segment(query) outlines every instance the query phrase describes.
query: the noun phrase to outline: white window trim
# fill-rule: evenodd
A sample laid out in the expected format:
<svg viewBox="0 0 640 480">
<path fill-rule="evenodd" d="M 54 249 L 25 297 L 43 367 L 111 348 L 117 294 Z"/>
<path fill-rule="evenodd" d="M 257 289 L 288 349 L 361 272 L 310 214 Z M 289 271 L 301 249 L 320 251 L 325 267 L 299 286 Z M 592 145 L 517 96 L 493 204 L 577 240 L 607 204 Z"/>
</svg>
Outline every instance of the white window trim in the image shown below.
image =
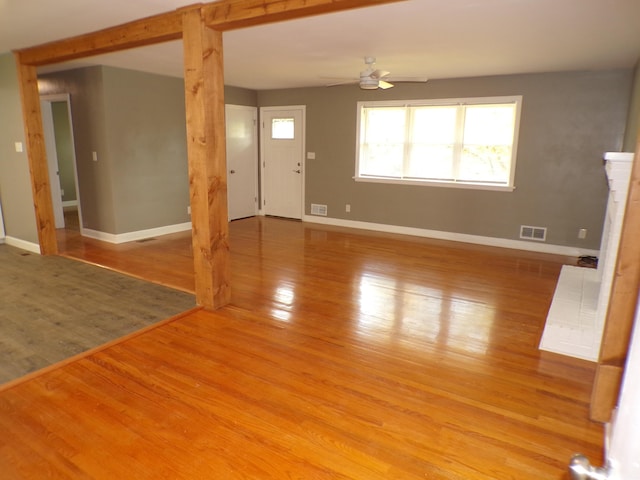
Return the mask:
<svg viewBox="0 0 640 480">
<path fill-rule="evenodd" d="M 405 185 L 416 185 L 438 187 L 501 191 L 515 191 L 515 176 L 521 113 L 522 95 L 511 96 L 480 97 L 445 99 L 402 100 L 380 101 L 365 101 L 357 102 L 356 151 L 354 182 L 379 183 Z M 498 185 L 490 183 L 459 181 L 443 181 L 374 176 L 359 176 L 359 158 L 361 127 L 361 113 L 363 107 L 383 107 L 436 106 L 459 105 L 490 104 L 492 103 L 515 103 L 516 107 L 514 127 L 514 135 L 512 147 L 512 157 L 509 183 L 505 185 Z"/>
</svg>

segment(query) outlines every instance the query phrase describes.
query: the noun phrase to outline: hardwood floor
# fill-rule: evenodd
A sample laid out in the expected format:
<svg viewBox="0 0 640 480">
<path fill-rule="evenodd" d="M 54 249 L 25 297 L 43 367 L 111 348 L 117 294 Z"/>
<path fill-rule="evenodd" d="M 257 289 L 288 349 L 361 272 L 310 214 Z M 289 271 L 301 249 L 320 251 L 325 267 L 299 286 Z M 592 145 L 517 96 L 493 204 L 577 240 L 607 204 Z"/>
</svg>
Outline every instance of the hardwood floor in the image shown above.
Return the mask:
<svg viewBox="0 0 640 480">
<path fill-rule="evenodd" d="M 568 460 L 574 452 L 586 453 L 594 464 L 602 464 L 602 426 L 588 420 L 588 405 L 595 364 L 536 350 L 561 265 L 568 258 L 328 227 L 270 218 L 256 218 L 233 222 L 230 229 L 232 256 L 232 305 L 214 312 L 198 309 L 0 389 L 0 469 L 6 479 L 54 478 L 217 479 L 565 479 Z M 188 254 L 183 247 L 149 255 L 147 263 L 162 263 L 163 269 L 147 266 L 141 276 L 155 271 L 163 284 L 167 277 L 189 277 L 177 267 Z M 100 253 L 96 245 L 83 246 L 87 259 L 107 258 L 127 269 L 146 256 L 135 244 Z M 145 248 L 181 240 L 177 237 L 144 242 Z"/>
</svg>

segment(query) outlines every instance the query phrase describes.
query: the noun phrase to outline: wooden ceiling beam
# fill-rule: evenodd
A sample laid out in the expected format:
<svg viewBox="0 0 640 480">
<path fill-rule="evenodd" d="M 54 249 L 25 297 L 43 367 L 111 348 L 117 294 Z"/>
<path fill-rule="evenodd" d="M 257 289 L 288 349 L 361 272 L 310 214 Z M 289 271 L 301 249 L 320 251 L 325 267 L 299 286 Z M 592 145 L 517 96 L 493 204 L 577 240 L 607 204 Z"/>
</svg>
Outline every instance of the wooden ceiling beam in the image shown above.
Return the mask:
<svg viewBox="0 0 640 480">
<path fill-rule="evenodd" d="M 224 0 L 206 4 L 196 4 L 173 11 L 148 17 L 98 31 L 16 51 L 20 63 L 24 65 L 40 66 L 63 62 L 180 39 L 183 35 L 182 16 L 185 11 L 202 9 L 206 25 L 219 31 L 229 30 L 351 9 L 397 2 L 402 0 Z"/>
<path fill-rule="evenodd" d="M 38 66 L 64 62 L 81 58 L 155 44 L 182 38 L 182 10 L 171 12 L 145 18 L 102 30 L 53 42 L 30 48 L 20 50 L 16 52 L 22 64 Z M 201 8 L 199 6 L 190 8 Z"/>
<path fill-rule="evenodd" d="M 203 9 L 205 22 L 209 27 L 222 31 L 236 29 L 317 15 L 337 12 L 352 9 L 399 2 L 405 0 L 224 0 L 219 2 L 204 4 Z"/>
</svg>

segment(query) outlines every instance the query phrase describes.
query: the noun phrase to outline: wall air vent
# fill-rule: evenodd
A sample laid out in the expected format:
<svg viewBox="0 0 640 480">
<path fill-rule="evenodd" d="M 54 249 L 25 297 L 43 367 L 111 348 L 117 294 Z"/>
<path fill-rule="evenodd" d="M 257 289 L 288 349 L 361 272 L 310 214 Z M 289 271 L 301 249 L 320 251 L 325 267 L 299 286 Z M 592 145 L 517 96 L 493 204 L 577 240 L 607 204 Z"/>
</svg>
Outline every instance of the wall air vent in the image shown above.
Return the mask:
<svg viewBox="0 0 640 480">
<path fill-rule="evenodd" d="M 311 204 L 311 214 L 314 215 L 323 216 L 327 216 L 327 206 L 325 205 L 315 204 Z"/>
<path fill-rule="evenodd" d="M 531 226 L 521 225 L 520 232 L 520 238 L 523 239 L 539 241 L 546 241 L 546 237 L 547 229 L 544 227 L 537 227 Z"/>
</svg>

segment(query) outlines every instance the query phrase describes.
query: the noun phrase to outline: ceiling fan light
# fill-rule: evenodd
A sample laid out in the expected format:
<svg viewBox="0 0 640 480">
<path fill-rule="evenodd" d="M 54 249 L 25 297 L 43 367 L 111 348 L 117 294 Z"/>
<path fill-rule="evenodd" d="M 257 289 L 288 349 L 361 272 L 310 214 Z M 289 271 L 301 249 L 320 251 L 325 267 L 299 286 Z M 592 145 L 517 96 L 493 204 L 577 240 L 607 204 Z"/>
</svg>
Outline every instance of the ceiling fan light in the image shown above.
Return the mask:
<svg viewBox="0 0 640 480">
<path fill-rule="evenodd" d="M 359 85 L 361 89 L 368 90 L 377 89 L 379 85 L 379 83 L 378 79 L 367 77 L 361 77 Z"/>
</svg>

